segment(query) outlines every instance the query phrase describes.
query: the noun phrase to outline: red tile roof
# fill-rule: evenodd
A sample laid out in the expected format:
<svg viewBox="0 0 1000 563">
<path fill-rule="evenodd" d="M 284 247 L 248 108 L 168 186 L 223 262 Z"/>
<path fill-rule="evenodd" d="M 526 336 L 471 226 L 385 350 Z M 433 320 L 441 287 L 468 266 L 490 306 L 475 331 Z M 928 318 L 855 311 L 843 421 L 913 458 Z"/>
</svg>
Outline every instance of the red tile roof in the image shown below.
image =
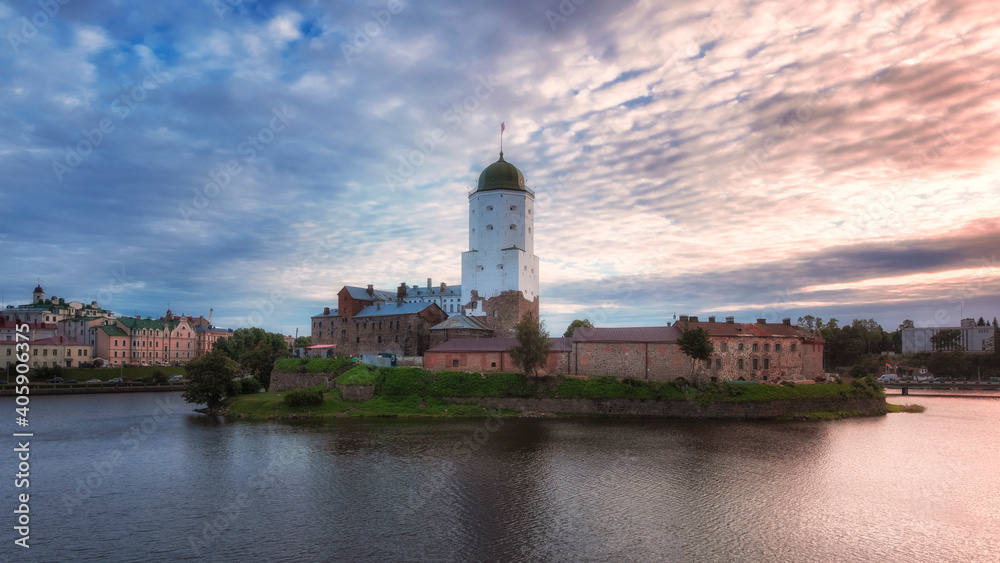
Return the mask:
<svg viewBox="0 0 1000 563">
<path fill-rule="evenodd" d="M 450 340 L 427 351 L 430 352 L 506 352 L 516 343 L 516 339 L 512 337 L 497 337 L 495 338 L 466 338 Z M 550 338 L 551 352 L 571 352 L 571 343 L 569 338 Z"/>
<path fill-rule="evenodd" d="M 661 327 L 627 327 L 621 328 L 579 327 L 574 330 L 572 341 L 577 342 L 665 342 L 670 343 L 675 342 L 681 335 L 682 331 L 676 327 L 669 326 Z"/>
</svg>

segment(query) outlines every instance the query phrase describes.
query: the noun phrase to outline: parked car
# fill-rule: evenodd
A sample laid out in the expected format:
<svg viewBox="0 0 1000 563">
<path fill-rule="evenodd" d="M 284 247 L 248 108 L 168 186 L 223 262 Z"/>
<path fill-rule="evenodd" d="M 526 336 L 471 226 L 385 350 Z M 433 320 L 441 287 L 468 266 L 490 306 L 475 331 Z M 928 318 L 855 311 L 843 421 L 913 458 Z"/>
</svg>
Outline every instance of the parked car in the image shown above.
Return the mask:
<svg viewBox="0 0 1000 563">
<path fill-rule="evenodd" d="M 172 383 L 177 382 L 181 382 L 184 380 L 182 375 L 175 375 L 171 377 L 170 377 L 168 381 L 168 382 Z"/>
<path fill-rule="evenodd" d="M 103 383 L 103 381 L 99 379 L 92 379 L 85 381 L 85 383 Z"/>
<path fill-rule="evenodd" d="M 145 378 L 141 377 L 130 379 L 129 382 L 134 383 L 143 383 Z"/>
<path fill-rule="evenodd" d="M 933 377 L 928 375 L 929 376 L 916 376 L 915 378 L 915 382 L 922 383 L 932 382 L 933 381 Z"/>
<path fill-rule="evenodd" d="M 119 377 L 120 378 L 115 378 L 108 380 L 108 383 L 120 383 L 124 382 L 124 379 Z"/>
<path fill-rule="evenodd" d="M 889 373 L 879 376 L 878 381 L 883 383 L 892 382 L 898 382 L 899 379 L 897 374 L 893 373 Z"/>
<path fill-rule="evenodd" d="M 933 380 L 934 383 L 945 383 L 945 379 L 942 377 L 938 377 Z"/>
<path fill-rule="evenodd" d="M 46 383 L 62 383 L 64 382 L 63 378 L 57 376 L 46 380 Z"/>
</svg>

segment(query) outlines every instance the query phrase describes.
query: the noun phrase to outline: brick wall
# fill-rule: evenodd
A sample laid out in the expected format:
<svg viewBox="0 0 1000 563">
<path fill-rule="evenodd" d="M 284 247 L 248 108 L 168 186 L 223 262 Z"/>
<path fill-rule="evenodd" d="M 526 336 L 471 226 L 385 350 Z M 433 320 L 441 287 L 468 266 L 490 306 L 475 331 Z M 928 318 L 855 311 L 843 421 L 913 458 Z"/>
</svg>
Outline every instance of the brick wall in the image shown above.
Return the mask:
<svg viewBox="0 0 1000 563">
<path fill-rule="evenodd" d="M 332 380 L 336 375 L 328 373 L 294 373 L 288 372 L 272 371 L 269 391 L 282 391 L 292 389 L 325 385 L 330 389 L 332 385 Z"/>
<path fill-rule="evenodd" d="M 570 358 L 570 373 L 585 376 L 610 376 L 663 381 L 671 381 L 679 377 L 691 378 L 691 360 L 681 352 L 674 343 L 615 342 L 611 343 L 591 342 L 573 342 L 574 351 Z"/>
<path fill-rule="evenodd" d="M 500 295 L 486 299 L 480 298 L 477 293 L 473 291 L 473 300 L 478 310 L 483 312 L 485 316 L 481 316 L 477 313 L 475 317 L 494 329 L 494 337 L 511 336 L 515 325 L 523 317 L 528 315 L 535 320 L 539 319 L 539 299 L 536 295 L 533 301 L 528 301 L 520 291 L 514 290 L 503 291 Z"/>
<path fill-rule="evenodd" d="M 520 372 L 521 370 L 506 352 L 427 352 L 424 356 L 424 368 L 431 370 L 455 370 L 473 372 Z M 545 366 L 539 369 L 539 375 L 552 375 L 568 373 L 570 352 L 550 352 Z"/>
<path fill-rule="evenodd" d="M 714 348 L 710 367 L 705 364 L 699 366 L 701 372 L 709 378 L 714 377 L 721 381 L 739 379 L 765 381 L 807 379 L 812 379 L 822 374 L 822 358 L 823 340 L 817 339 L 778 337 L 743 336 L 711 336 L 711 340 Z"/>
</svg>

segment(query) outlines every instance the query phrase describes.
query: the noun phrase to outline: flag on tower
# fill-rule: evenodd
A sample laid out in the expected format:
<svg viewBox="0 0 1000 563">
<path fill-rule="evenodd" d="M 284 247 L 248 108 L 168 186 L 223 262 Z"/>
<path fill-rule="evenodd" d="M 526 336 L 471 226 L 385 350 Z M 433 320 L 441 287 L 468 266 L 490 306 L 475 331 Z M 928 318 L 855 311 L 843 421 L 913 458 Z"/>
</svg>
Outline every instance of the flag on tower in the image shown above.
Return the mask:
<svg viewBox="0 0 1000 563">
<path fill-rule="evenodd" d="M 505 129 L 505 122 L 502 122 L 501 125 L 501 133 L 503 133 Z"/>
</svg>

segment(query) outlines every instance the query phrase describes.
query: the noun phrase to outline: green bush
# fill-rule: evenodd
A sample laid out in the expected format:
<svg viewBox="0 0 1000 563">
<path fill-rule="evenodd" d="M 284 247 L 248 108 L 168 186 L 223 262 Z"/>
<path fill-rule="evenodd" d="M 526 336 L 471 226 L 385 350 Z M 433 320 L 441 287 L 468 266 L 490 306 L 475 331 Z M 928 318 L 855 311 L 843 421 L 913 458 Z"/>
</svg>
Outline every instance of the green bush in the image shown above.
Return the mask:
<svg viewBox="0 0 1000 563">
<path fill-rule="evenodd" d="M 254 394 L 259 392 L 262 386 L 258 380 L 254 378 L 245 378 L 237 380 L 238 388 L 240 394 Z"/>
<path fill-rule="evenodd" d="M 376 367 L 372 365 L 361 364 L 352 368 L 339 376 L 335 379 L 335 383 L 339 385 L 376 385 L 382 380 L 382 376 L 379 372 Z"/>
<path fill-rule="evenodd" d="M 322 405 L 324 400 L 324 394 L 322 388 L 316 387 L 312 388 L 301 388 L 291 390 L 285 393 L 283 402 L 286 406 L 293 407 L 309 407 Z"/>
<path fill-rule="evenodd" d="M 152 374 L 151 378 L 153 382 L 158 385 L 167 383 L 169 378 L 165 372 L 161 369 L 155 369 Z"/>
</svg>

